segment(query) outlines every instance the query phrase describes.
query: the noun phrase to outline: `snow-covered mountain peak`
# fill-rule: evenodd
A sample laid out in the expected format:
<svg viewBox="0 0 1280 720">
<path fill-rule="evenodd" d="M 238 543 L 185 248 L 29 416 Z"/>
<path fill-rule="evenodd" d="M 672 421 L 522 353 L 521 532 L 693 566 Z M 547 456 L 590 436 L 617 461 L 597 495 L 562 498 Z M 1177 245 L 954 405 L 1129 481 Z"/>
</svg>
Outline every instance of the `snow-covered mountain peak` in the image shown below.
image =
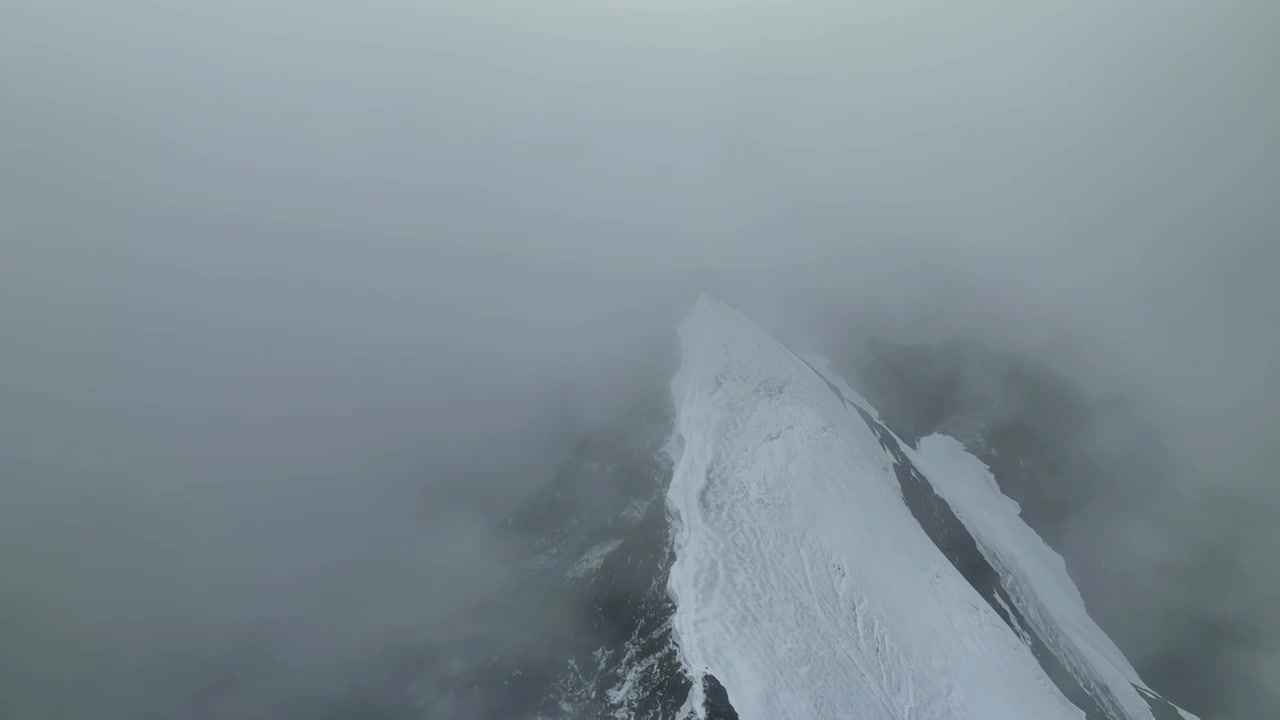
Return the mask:
<svg viewBox="0 0 1280 720">
<path fill-rule="evenodd" d="M 1144 687 L 1131 667 L 1089 618 L 1058 557 L 1024 524 L 982 464 L 949 439 L 929 438 L 917 452 L 888 431 L 867 402 L 815 360 L 798 356 L 727 304 L 703 296 L 681 325 L 682 365 L 672 383 L 680 451 L 666 498 L 673 525 L 674 558 L 667 587 L 675 605 L 672 630 L 681 660 L 694 681 L 687 709 L 697 717 L 710 717 L 705 689 L 714 687 L 741 718 L 984 719 L 1139 719 L 1190 718 Z"/>
<path fill-rule="evenodd" d="M 985 465 L 951 437 L 930 434 L 914 448 L 889 429 L 874 409 L 819 358 L 798 355 L 729 305 L 704 296 L 680 325 L 681 365 L 669 385 L 670 398 L 658 387 L 615 423 L 592 432 L 550 482 L 503 523 L 522 555 L 517 580 L 479 627 L 463 632 L 439 653 L 426 680 L 426 716 L 516 720 L 824 720 L 1185 720 L 1192 718 L 1150 690 L 1088 614 L 1061 558 L 1032 531 Z"/>
</svg>

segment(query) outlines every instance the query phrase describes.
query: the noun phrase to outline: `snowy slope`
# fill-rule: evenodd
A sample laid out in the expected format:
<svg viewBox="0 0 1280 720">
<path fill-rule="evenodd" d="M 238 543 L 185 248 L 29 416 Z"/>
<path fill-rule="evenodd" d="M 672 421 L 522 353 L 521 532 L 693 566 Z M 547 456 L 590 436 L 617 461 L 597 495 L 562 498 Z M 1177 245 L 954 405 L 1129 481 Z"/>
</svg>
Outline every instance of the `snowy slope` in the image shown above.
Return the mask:
<svg viewBox="0 0 1280 720">
<path fill-rule="evenodd" d="M 1020 521 L 1015 508 L 961 450 L 935 437 L 915 453 L 884 428 L 867 402 L 813 361 L 798 357 L 728 306 L 704 297 L 681 326 L 682 366 L 671 386 L 677 411 L 674 473 L 666 496 L 675 550 L 667 586 L 675 605 L 671 631 L 693 686 L 686 708 L 696 717 L 706 716 L 705 687 L 721 688 L 740 718 L 904 720 L 1027 719 L 1152 720 L 1177 711 L 1144 687 L 1121 655 L 1089 619 L 1058 558 Z"/>
<path fill-rule="evenodd" d="M 1158 711 L 1162 699 L 1145 686 L 1123 654 L 1088 615 L 1083 600 L 1068 575 L 1063 560 L 1020 518 L 1017 504 L 1000 493 L 999 487 L 987 467 L 954 439 L 940 434 L 922 438 L 915 460 L 976 539 L 982 554 L 1000 571 L 1004 584 L 1025 616 L 1084 684 L 1095 689 L 1095 694 L 1108 696 L 1119 706 L 1118 717 L 1143 717 L 1143 710 Z M 1174 708 L 1182 719 L 1194 717 L 1184 711 Z"/>
</svg>

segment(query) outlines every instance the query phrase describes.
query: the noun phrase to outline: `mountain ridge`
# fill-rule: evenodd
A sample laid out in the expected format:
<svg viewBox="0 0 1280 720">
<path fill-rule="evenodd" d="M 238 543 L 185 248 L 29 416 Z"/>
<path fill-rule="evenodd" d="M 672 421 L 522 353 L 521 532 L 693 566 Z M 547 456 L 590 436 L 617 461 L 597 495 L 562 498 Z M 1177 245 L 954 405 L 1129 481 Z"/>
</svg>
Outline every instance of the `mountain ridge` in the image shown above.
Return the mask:
<svg viewBox="0 0 1280 720">
<path fill-rule="evenodd" d="M 1018 504 L 1004 497 L 987 467 L 950 437 L 931 435 L 912 448 L 887 429 L 873 407 L 820 358 L 797 355 L 730 306 L 704 296 L 680 326 L 681 362 L 666 397 L 641 404 L 627 419 L 583 444 L 555 481 L 503 524 L 529 550 L 507 610 L 500 611 L 479 641 L 467 643 L 433 679 L 422 707 L 432 716 L 520 719 L 716 720 L 856 717 L 873 720 L 934 720 L 1012 718 L 1111 720 L 1193 719 L 1146 686 L 1088 615 L 1058 556 L 1022 521 Z"/>
</svg>

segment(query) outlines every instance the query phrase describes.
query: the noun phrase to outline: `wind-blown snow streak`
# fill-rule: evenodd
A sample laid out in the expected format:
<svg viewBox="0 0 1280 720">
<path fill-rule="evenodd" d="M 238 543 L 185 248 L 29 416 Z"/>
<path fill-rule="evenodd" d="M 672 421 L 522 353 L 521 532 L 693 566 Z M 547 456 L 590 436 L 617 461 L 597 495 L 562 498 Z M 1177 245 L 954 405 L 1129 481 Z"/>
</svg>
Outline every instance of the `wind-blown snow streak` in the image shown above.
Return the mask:
<svg viewBox="0 0 1280 720">
<path fill-rule="evenodd" d="M 600 569 L 606 558 L 623 544 L 623 540 L 616 539 L 597 544 L 588 550 L 569 570 L 567 574 L 572 578 L 580 578 L 585 577 Z"/>
<path fill-rule="evenodd" d="M 703 298 L 682 326 L 683 364 L 672 385 L 681 451 L 667 496 L 676 552 L 667 587 L 677 606 L 671 628 L 697 692 L 705 675 L 716 677 L 741 718 L 859 718 L 865 720 L 921 720 L 1102 718 L 1153 719 L 1148 692 L 1121 654 L 1093 624 L 1056 555 L 1028 528 L 979 463 L 943 439 L 930 439 L 917 454 L 886 430 L 863 397 L 794 354 L 729 307 Z"/>
</svg>

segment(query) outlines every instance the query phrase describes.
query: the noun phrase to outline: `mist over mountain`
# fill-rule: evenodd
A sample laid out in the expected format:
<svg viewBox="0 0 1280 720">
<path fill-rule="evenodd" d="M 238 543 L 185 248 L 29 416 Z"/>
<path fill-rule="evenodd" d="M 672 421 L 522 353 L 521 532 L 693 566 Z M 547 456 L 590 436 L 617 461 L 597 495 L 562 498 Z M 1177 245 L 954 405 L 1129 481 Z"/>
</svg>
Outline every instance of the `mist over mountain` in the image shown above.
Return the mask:
<svg viewBox="0 0 1280 720">
<path fill-rule="evenodd" d="M 656 396 L 664 398 L 680 360 L 674 330 L 701 291 L 723 296 L 789 348 L 823 354 L 907 447 L 935 432 L 959 436 L 1068 565 L 1092 615 L 1154 690 L 1208 719 L 1280 716 L 1275 433 L 1280 424 L 1276 273 L 1280 265 L 1280 98 L 1271 82 L 1280 18 L 1272 4 L 1168 2 L 1156 7 L 1029 7 L 993 0 L 963 7 L 937 1 L 479 2 L 101 2 L 73 6 L 13 0 L 0 13 L 0 407 L 0 714 L 9 717 L 399 717 L 438 654 L 477 613 L 508 594 L 527 545 L 503 526 Z M 581 643 L 579 599 L 539 606 Z M 619 498 L 583 496 L 580 516 Z"/>
</svg>

